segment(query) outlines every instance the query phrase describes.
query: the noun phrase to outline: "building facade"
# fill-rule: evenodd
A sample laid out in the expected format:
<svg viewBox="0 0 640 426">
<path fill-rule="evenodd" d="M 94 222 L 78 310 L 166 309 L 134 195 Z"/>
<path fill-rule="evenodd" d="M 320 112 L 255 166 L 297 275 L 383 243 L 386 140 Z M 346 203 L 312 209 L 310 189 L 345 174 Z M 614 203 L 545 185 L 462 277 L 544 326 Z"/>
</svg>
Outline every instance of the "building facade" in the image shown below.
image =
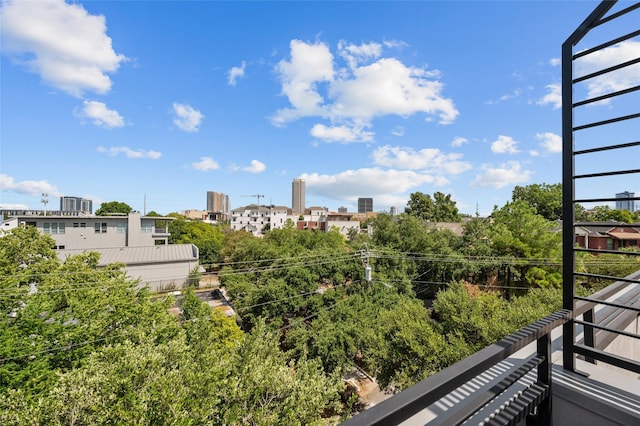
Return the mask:
<svg viewBox="0 0 640 426">
<path fill-rule="evenodd" d="M 261 236 L 268 230 L 273 229 L 284 228 L 289 218 L 294 223 L 298 216 L 293 216 L 291 211 L 288 207 L 282 206 L 260 206 L 253 204 L 232 210 L 231 215 L 231 228 L 236 231 L 244 231 L 249 232 L 256 236 Z"/>
<path fill-rule="evenodd" d="M 121 263 L 125 265 L 125 271 L 130 278 L 140 280 L 140 286 L 147 286 L 153 291 L 165 290 L 184 287 L 188 282 L 190 272 L 199 267 L 199 250 L 194 244 L 168 244 L 168 224 L 173 218 L 143 216 L 138 212 L 133 212 L 128 215 L 94 216 L 30 215 L 16 216 L 2 222 L 2 230 L 6 231 L 19 226 L 34 226 L 41 234 L 48 234 L 53 238 L 58 258 L 64 261 L 67 257 L 85 252 L 96 252 L 100 254 L 99 266 L 105 266 L 114 263 Z"/>
<path fill-rule="evenodd" d="M 292 209 L 294 213 L 303 213 L 305 210 L 306 198 L 305 200 L 306 190 L 306 185 L 305 180 L 301 179 L 294 179 L 292 183 Z"/>
<path fill-rule="evenodd" d="M 207 210 L 210 214 L 210 216 L 215 217 L 215 221 L 229 221 L 231 213 L 229 198 L 227 194 L 211 191 L 207 191 Z"/>
<path fill-rule="evenodd" d="M 86 199 L 80 197 L 64 196 L 60 196 L 60 212 L 80 212 L 91 215 L 93 213 L 92 206 L 92 200 Z"/>
<path fill-rule="evenodd" d="M 636 207 L 635 200 L 629 198 L 635 198 L 635 193 L 627 191 L 619 193 L 616 194 L 616 201 L 616 209 L 621 210 L 626 210 L 632 212 L 636 212 Z"/>
<path fill-rule="evenodd" d="M 373 198 L 358 198 L 358 213 L 366 213 L 373 212 Z"/>
</svg>

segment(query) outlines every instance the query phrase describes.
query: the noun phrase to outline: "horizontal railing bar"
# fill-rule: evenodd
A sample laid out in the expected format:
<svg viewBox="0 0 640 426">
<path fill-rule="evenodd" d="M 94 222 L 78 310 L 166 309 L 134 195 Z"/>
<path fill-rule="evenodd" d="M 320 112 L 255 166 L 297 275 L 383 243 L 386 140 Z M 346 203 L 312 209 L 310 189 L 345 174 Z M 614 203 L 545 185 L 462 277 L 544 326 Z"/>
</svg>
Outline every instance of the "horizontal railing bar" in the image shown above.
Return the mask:
<svg viewBox="0 0 640 426">
<path fill-rule="evenodd" d="M 592 303 L 595 305 L 604 305 L 629 310 L 637 312 L 640 312 L 640 307 L 626 304 L 620 304 L 601 300 L 587 297 L 575 296 L 574 295 L 574 299 Z"/>
<path fill-rule="evenodd" d="M 573 201 L 576 202 L 599 202 L 618 201 L 635 200 L 639 200 L 640 198 L 640 197 L 633 197 L 617 198 L 608 197 L 604 198 L 600 198 L 582 199 L 578 199 Z M 598 226 L 598 223 L 595 223 L 591 226 Z M 604 222 L 600 222 L 601 225 Z M 634 225 L 637 226 L 638 224 Z M 629 224 L 632 225 L 634 224 Z"/>
<path fill-rule="evenodd" d="M 640 62 L 640 58 L 635 58 L 628 61 L 606 68 L 586 75 L 581 77 L 576 78 L 571 82 L 574 84 L 596 77 L 611 72 L 633 65 Z"/>
<path fill-rule="evenodd" d="M 574 319 L 574 324 L 582 324 L 580 325 L 591 327 L 608 332 L 633 338 L 640 339 L 640 335 L 639 335 L 622 330 L 613 329 L 608 327 L 589 322 Z"/>
<path fill-rule="evenodd" d="M 592 298 L 603 299 L 609 299 L 618 293 L 631 287 L 629 283 L 618 281 L 596 292 L 591 295 Z M 594 304 L 586 302 L 577 302 L 574 307 L 574 317 L 578 317 L 594 307 Z M 640 273 L 635 273 L 627 276 L 627 278 L 632 277 L 640 276 Z"/>
<path fill-rule="evenodd" d="M 640 85 L 621 90 L 592 98 L 587 99 L 577 102 L 572 105 L 574 108 L 604 100 L 630 93 L 640 90 Z"/>
<path fill-rule="evenodd" d="M 572 58 L 574 60 L 605 48 L 634 37 L 640 34 L 640 30 L 635 31 L 609 41 L 593 47 L 589 49 L 579 52 L 573 55 Z"/>
<path fill-rule="evenodd" d="M 636 251 L 628 251 L 612 250 L 596 249 L 580 248 L 576 247 L 572 250 L 580 252 L 585 252 L 603 254 L 617 254 L 627 256 L 640 256 L 640 252 Z"/>
<path fill-rule="evenodd" d="M 617 227 L 631 228 L 640 227 L 640 223 L 636 223 L 610 222 L 589 222 L 581 221 L 579 222 L 575 222 L 573 226 L 597 227 L 601 226 L 604 227 L 608 227 L 612 228 Z M 606 200 L 615 201 L 615 198 L 610 198 L 608 199 L 592 199 L 595 201 L 602 200 Z M 635 200 L 639 197 L 634 197 Z"/>
<path fill-rule="evenodd" d="M 442 422 L 448 424 L 459 424 L 474 414 L 481 407 L 485 405 L 497 396 L 539 365 L 544 361 L 544 357 L 535 355 L 528 360 L 528 361 L 521 365 L 498 383 L 485 391 L 472 398 L 470 397 L 465 398 L 462 408 L 456 409 L 448 417 L 446 412 L 443 416 Z"/>
<path fill-rule="evenodd" d="M 405 420 L 424 408 L 434 403 L 491 367 L 539 338 L 549 333 L 554 329 L 572 319 L 572 310 L 562 309 L 506 337 L 498 342 L 483 349 L 414 385 L 394 396 L 347 420 L 343 425 L 380 425 L 397 424 Z"/>
<path fill-rule="evenodd" d="M 624 15 L 640 7 L 640 2 L 639 2 L 619 11 L 599 20 L 592 28 L 594 28 L 605 23 Z"/>
<path fill-rule="evenodd" d="M 635 284 L 640 284 L 640 280 L 636 279 L 623 278 L 615 276 L 604 275 L 600 274 L 594 274 L 583 272 L 574 272 L 574 276 L 578 276 L 587 277 L 593 278 L 606 279 L 614 281 L 618 281 L 630 283 Z"/>
<path fill-rule="evenodd" d="M 624 170 L 605 172 L 586 174 L 578 175 L 574 175 L 574 179 L 590 178 L 597 177 L 615 176 L 619 175 L 632 174 L 640 173 L 640 169 L 627 169 L 629 170 Z M 640 113 L 638 116 L 640 117 Z"/>
<path fill-rule="evenodd" d="M 635 373 L 640 374 L 640 363 L 636 361 L 599 350 L 582 345 L 575 344 L 573 347 L 574 353 L 595 359 Z"/>
<path fill-rule="evenodd" d="M 640 113 L 632 114 L 615 118 L 592 123 L 579 126 L 573 128 L 572 131 L 577 131 L 598 126 L 603 125 L 610 124 L 622 121 L 636 118 L 640 117 Z M 639 60 L 640 62 L 640 57 Z"/>
<path fill-rule="evenodd" d="M 640 140 L 632 142 L 595 148 L 585 149 L 572 152 L 574 156 L 579 155 L 597 152 L 605 151 L 609 150 L 622 149 L 630 147 L 640 146 Z"/>
<path fill-rule="evenodd" d="M 522 392 L 517 398 L 510 402 L 499 412 L 488 420 L 484 425 L 488 426 L 509 425 L 516 425 L 527 416 L 532 408 L 539 405 L 549 394 L 549 386 L 539 383 L 534 383 Z"/>
</svg>

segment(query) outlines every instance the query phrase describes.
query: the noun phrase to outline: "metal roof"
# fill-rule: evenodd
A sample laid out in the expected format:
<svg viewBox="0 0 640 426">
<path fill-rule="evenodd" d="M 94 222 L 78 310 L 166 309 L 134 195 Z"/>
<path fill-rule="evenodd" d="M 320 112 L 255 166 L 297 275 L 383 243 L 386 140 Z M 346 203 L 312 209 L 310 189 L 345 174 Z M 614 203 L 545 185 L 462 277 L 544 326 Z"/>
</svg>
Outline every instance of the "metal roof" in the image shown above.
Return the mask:
<svg viewBox="0 0 640 426">
<path fill-rule="evenodd" d="M 57 250 L 58 258 L 63 261 L 69 256 L 75 255 L 87 252 L 96 252 L 100 254 L 99 266 L 105 266 L 109 264 L 119 262 L 127 265 L 194 261 L 198 261 L 198 250 L 196 246 L 192 244 L 172 244 L 166 245 L 139 247 L 105 248 L 97 249 L 67 249 Z"/>
</svg>

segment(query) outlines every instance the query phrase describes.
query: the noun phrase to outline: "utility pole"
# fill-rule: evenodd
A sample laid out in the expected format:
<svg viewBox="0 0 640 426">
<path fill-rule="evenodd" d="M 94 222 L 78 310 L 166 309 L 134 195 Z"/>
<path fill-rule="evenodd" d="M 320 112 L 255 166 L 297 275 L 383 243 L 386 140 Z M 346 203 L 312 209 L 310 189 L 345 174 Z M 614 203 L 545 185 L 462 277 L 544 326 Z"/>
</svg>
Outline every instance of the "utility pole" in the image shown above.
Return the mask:
<svg viewBox="0 0 640 426">
<path fill-rule="evenodd" d="M 41 202 L 43 203 L 44 207 L 44 216 L 46 216 L 47 212 L 47 206 L 46 208 L 48 201 L 48 193 L 42 193 L 42 197 Z"/>
<path fill-rule="evenodd" d="M 365 243 L 365 254 L 364 252 L 365 263 L 364 267 L 365 271 L 365 281 L 367 282 L 367 286 L 369 287 L 371 283 L 372 279 L 372 269 L 369 263 L 369 259 L 370 255 L 369 250 L 367 245 Z"/>
</svg>

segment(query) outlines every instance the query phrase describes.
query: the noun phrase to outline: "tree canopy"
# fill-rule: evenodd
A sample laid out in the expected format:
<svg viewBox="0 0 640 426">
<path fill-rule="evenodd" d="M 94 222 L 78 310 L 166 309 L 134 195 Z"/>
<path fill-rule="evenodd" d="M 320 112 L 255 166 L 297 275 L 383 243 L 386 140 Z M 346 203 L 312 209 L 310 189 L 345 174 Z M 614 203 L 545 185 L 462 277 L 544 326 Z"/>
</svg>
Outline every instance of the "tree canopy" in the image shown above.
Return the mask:
<svg viewBox="0 0 640 426">
<path fill-rule="evenodd" d="M 459 222 L 461 217 L 456 206 L 456 202 L 451 199 L 451 195 L 439 192 L 435 192 L 432 198 L 429 194 L 425 194 L 421 192 L 416 192 L 411 194 L 405 212 L 406 214 L 414 216 L 424 220 L 435 222 Z"/>
<path fill-rule="evenodd" d="M 132 207 L 127 204 L 123 202 L 113 201 L 109 201 L 111 202 L 106 202 L 101 204 L 100 208 L 95 211 L 96 216 L 107 216 L 110 214 L 117 213 L 124 214 L 128 214 L 133 211 Z"/>
</svg>

